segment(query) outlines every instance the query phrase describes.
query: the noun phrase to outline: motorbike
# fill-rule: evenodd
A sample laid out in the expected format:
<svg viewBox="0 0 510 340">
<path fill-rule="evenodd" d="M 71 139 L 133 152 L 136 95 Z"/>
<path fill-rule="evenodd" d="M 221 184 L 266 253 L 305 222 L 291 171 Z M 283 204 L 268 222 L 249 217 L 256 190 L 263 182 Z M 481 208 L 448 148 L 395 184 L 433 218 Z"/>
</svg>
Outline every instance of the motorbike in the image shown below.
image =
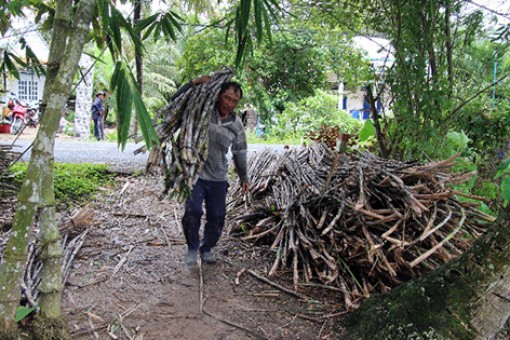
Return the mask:
<svg viewBox="0 0 510 340">
<path fill-rule="evenodd" d="M 20 133 L 24 129 L 25 121 L 28 105 L 17 99 L 14 93 L 11 93 L 11 97 L 9 99 L 7 103 L 7 107 L 8 107 L 10 111 L 9 116 L 10 114 L 10 130 L 11 134 L 16 135 Z"/>
<path fill-rule="evenodd" d="M 32 102 L 27 109 L 26 116 L 26 122 L 28 126 L 36 128 L 39 124 L 40 118 L 40 106 L 41 102 L 40 100 L 36 102 Z"/>
</svg>

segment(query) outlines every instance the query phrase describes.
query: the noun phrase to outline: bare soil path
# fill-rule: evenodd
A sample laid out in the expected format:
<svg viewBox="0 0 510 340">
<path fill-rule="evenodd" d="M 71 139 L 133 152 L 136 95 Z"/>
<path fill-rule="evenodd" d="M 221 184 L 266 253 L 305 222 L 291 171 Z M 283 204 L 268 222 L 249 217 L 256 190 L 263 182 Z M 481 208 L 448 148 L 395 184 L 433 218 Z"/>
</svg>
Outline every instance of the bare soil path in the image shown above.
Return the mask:
<svg viewBox="0 0 510 340">
<path fill-rule="evenodd" d="M 274 260 L 274 251 L 243 243 L 224 233 L 215 252 L 220 261 L 214 265 L 204 264 L 191 270 L 183 263 L 186 247 L 180 224 L 182 205 L 159 198 L 163 187 L 162 178 L 145 176 L 122 178 L 118 186 L 104 189 L 94 203 L 94 220 L 88 231 L 84 244 L 75 259 L 66 282 L 62 300 L 64 317 L 74 339 L 198 339 L 343 339 L 337 320 L 345 313 L 339 292 L 314 286 L 299 286 L 297 297 L 269 284 L 272 283 L 293 290 L 292 273 L 280 273 L 280 277 L 271 277 L 269 283 L 257 279 L 255 274 L 265 278 Z M 33 140 L 38 130 L 27 128 L 16 140 Z M 6 219 L 14 213 L 14 203 L 1 206 Z M 0 134 L 0 141 L 13 141 L 17 137 L 7 134 Z M 62 134 L 56 139 L 73 139 Z M 69 210 L 62 215 L 70 215 Z"/>
<path fill-rule="evenodd" d="M 302 286 L 298 292 L 309 299 L 299 298 L 260 280 L 250 273 L 258 273 L 264 278 L 272 263 L 272 253 L 267 249 L 250 246 L 224 234 L 216 250 L 219 261 L 216 265 L 203 264 L 191 271 L 183 262 L 186 248 L 180 225 L 182 210 L 181 204 L 159 199 L 163 184 L 161 179 L 145 176 L 124 178 L 122 183 L 112 190 L 106 190 L 95 203 L 94 225 L 89 229 L 87 238 L 74 263 L 67 280 L 62 303 L 65 317 L 74 339 L 338 339 L 343 337 L 334 327 L 343 311 L 337 292 L 316 287 Z M 274 283 L 292 289 L 291 275 L 282 272 L 280 277 L 268 278 Z"/>
</svg>

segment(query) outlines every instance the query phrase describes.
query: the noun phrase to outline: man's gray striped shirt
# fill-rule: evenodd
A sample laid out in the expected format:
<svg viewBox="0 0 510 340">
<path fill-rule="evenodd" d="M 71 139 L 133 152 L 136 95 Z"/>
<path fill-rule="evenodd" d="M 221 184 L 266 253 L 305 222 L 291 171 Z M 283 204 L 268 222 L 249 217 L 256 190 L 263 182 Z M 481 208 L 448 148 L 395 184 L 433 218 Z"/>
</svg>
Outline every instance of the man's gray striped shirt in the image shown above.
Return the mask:
<svg viewBox="0 0 510 340">
<path fill-rule="evenodd" d="M 209 142 L 208 147 L 208 155 L 200 175 L 201 179 L 213 181 L 226 181 L 228 178 L 228 161 L 226 156 L 230 147 L 233 157 L 235 168 L 241 182 L 249 182 L 247 167 L 247 142 L 244 127 L 239 116 L 232 112 L 226 119 L 220 119 L 216 110 L 211 113 L 211 119 L 208 131 Z"/>
</svg>

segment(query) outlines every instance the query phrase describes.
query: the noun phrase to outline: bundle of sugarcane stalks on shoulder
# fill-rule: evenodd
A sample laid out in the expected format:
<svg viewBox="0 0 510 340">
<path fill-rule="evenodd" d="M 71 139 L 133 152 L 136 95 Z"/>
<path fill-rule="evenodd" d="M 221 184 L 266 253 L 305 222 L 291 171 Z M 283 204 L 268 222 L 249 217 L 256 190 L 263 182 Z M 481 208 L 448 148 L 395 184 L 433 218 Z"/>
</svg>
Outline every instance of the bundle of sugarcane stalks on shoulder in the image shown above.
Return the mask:
<svg viewBox="0 0 510 340">
<path fill-rule="evenodd" d="M 455 163 L 455 157 L 443 161 L 427 163 L 411 162 L 407 163 L 379 158 L 369 153 L 346 155 L 331 150 L 321 143 L 308 147 L 301 147 L 278 153 L 268 149 L 251 157 L 249 170 L 252 177 L 251 200 L 249 206 L 238 192 L 233 192 L 228 208 L 230 217 L 228 232 L 245 240 L 268 246 L 274 251 L 274 262 L 268 274 L 273 275 L 284 270 L 292 270 L 295 289 L 303 282 L 317 282 L 341 291 L 347 308 L 356 308 L 361 300 L 375 293 L 384 292 L 412 278 L 425 273 L 461 254 L 484 230 L 484 224 L 495 219 L 478 211 L 473 203 L 461 202 L 449 185 L 465 181 L 471 177 L 471 173 L 455 174 L 450 170 Z"/>
<path fill-rule="evenodd" d="M 156 147 L 152 149 L 147 165 L 148 172 L 155 165 L 159 165 L 165 176 L 165 189 L 162 195 L 167 195 L 170 199 L 176 197 L 180 203 L 185 200 L 189 195 L 193 186 L 197 180 L 207 155 L 208 145 L 208 130 L 210 119 L 210 115 L 214 108 L 222 83 L 230 81 L 234 72 L 230 69 L 225 69 L 210 76 L 211 80 L 191 87 L 186 91 L 184 91 L 171 100 L 171 102 L 157 113 L 157 118 L 161 121 L 154 127 L 161 142 L 161 148 Z"/>
</svg>

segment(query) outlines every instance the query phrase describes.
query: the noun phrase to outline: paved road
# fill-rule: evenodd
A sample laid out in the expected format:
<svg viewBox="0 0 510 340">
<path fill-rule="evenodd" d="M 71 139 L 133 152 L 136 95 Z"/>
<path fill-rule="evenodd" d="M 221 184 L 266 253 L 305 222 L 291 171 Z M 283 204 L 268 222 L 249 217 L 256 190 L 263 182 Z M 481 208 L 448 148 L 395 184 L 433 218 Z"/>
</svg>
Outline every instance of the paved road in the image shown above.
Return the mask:
<svg viewBox="0 0 510 340">
<path fill-rule="evenodd" d="M 143 169 L 148 156 L 148 152 L 140 153 L 136 155 L 133 152 L 141 147 L 143 143 L 133 144 L 135 143 L 127 143 L 125 148 L 122 152 L 117 146 L 116 142 L 86 142 L 73 139 L 60 140 L 57 138 L 55 142 L 55 149 L 54 153 L 56 162 L 62 162 L 81 163 L 85 162 L 94 163 L 104 163 L 118 166 L 123 168 L 127 171 L 133 171 L 137 169 Z M 0 144 L 9 145 L 13 145 L 13 151 L 20 152 L 24 152 L 22 159 L 28 162 L 30 155 L 30 147 L 33 140 L 25 139 L 14 141 L 12 140 L 0 139 Z M 249 146 L 249 153 L 252 154 L 269 147 L 279 151 L 283 150 L 283 145 L 267 145 L 255 144 Z"/>
<path fill-rule="evenodd" d="M 128 143 L 123 152 L 118 148 L 116 143 L 112 142 L 87 142 L 70 139 L 65 140 L 56 140 L 54 152 L 56 162 L 85 163 L 100 163 L 113 164 L 130 168 L 138 168 L 143 167 L 148 157 L 148 153 L 141 153 L 134 156 L 134 151 L 143 145 L 139 144 Z M 25 140 L 11 141 L 1 140 L 0 144 L 13 145 L 13 151 L 24 153 L 22 157 L 23 161 L 28 161 L 30 156 L 32 140 Z"/>
</svg>

